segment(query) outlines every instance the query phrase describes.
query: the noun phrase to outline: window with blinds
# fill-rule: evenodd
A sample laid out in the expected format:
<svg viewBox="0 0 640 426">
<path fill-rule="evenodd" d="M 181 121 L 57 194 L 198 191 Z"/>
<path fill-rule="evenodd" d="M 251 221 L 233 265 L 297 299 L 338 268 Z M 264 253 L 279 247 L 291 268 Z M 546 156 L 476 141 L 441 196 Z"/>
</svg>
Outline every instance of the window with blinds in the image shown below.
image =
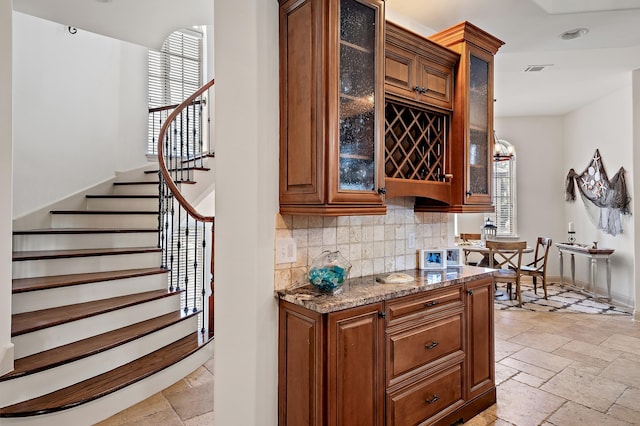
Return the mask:
<svg viewBox="0 0 640 426">
<path fill-rule="evenodd" d="M 148 61 L 149 123 L 147 154 L 157 154 L 157 138 L 163 121 L 173 110 L 169 108 L 158 113 L 151 113 L 151 110 L 179 104 L 202 86 L 203 38 L 203 32 L 196 28 L 175 31 L 166 39 L 160 51 L 149 50 Z"/>
<path fill-rule="evenodd" d="M 493 199 L 495 207 L 494 223 L 497 227 L 497 235 L 502 236 L 517 236 L 516 219 L 516 175 L 515 171 L 516 161 L 515 151 L 513 147 L 509 142 L 502 140 L 497 140 L 493 165 Z"/>
</svg>

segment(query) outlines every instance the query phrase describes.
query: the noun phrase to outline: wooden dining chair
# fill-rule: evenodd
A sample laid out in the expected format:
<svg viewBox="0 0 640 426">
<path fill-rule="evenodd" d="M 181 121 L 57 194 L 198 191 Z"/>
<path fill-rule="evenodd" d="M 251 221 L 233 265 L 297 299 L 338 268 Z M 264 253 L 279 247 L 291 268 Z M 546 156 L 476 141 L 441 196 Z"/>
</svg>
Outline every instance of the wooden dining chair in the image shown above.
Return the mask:
<svg viewBox="0 0 640 426">
<path fill-rule="evenodd" d="M 494 275 L 494 283 L 507 283 L 507 292 L 512 299 L 512 284 L 515 284 L 518 306 L 522 307 L 522 299 L 520 283 L 522 273 L 521 268 L 523 251 L 526 247 L 526 241 L 511 242 L 503 241 L 486 241 L 486 247 L 489 251 L 488 255 L 489 259 L 489 267 L 499 270 Z"/>
<path fill-rule="evenodd" d="M 460 241 L 466 243 L 476 242 L 481 240 L 481 233 L 460 233 L 459 236 Z M 470 262 L 468 258 L 469 258 L 470 251 L 464 249 L 464 245 L 462 247 L 464 258 L 464 263 L 470 265 L 477 265 L 478 261 L 474 262 Z"/>
<path fill-rule="evenodd" d="M 537 294 L 537 278 L 540 277 L 541 279 L 544 292 L 544 299 L 547 299 L 547 263 L 549 250 L 552 245 L 552 238 L 538 237 L 537 240 L 533 261 L 521 267 L 523 275 L 532 276 L 534 288 L 534 293 Z"/>
</svg>

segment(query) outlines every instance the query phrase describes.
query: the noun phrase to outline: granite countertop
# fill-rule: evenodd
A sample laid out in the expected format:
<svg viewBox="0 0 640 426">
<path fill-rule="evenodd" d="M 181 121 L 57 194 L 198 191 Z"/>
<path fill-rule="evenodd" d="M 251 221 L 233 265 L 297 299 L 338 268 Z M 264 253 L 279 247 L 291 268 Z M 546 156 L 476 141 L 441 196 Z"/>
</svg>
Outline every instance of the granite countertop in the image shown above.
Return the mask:
<svg viewBox="0 0 640 426">
<path fill-rule="evenodd" d="M 295 288 L 276 291 L 276 298 L 301 306 L 319 313 L 327 313 L 418 293 L 429 290 L 460 284 L 485 277 L 493 276 L 494 269 L 471 266 L 463 266 L 441 270 L 425 270 L 415 269 L 398 271 L 415 277 L 415 281 L 404 283 L 383 283 L 375 281 L 377 277 L 385 277 L 389 273 L 347 279 L 341 288 L 335 293 L 322 293 L 309 284 Z"/>
</svg>

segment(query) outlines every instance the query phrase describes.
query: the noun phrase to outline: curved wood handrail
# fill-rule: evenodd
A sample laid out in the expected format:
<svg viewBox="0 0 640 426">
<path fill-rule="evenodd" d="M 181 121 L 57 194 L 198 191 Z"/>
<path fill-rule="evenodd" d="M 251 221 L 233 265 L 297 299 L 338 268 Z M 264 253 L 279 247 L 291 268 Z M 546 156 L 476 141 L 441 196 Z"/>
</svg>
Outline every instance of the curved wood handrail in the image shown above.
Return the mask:
<svg viewBox="0 0 640 426">
<path fill-rule="evenodd" d="M 198 213 L 192 205 L 183 197 L 169 173 L 164 160 L 163 151 L 163 142 L 167 130 L 178 114 L 189 105 L 192 104 L 193 100 L 199 96 L 214 85 L 214 78 L 200 88 L 193 94 L 182 102 L 176 108 L 166 119 L 162 126 L 158 136 L 158 149 L 157 147 L 159 168 L 171 192 L 191 217 L 199 221 L 213 223 L 215 218 L 212 216 L 204 216 Z"/>
<path fill-rule="evenodd" d="M 156 112 L 158 112 L 172 109 L 176 108 L 181 104 L 173 104 L 175 105 L 170 105 L 158 107 L 150 108 L 148 110 L 149 113 Z M 192 103 L 192 104 L 197 105 L 201 103 L 204 103 L 204 101 L 197 100 Z"/>
</svg>

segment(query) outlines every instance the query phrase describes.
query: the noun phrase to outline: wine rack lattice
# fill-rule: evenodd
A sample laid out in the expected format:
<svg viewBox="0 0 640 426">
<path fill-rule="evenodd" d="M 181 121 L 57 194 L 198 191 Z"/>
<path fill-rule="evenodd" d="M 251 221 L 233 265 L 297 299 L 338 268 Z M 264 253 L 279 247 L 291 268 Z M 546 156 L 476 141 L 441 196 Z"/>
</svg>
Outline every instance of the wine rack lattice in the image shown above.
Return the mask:
<svg viewBox="0 0 640 426">
<path fill-rule="evenodd" d="M 424 181 L 442 181 L 444 177 L 444 156 L 448 125 L 447 124 L 448 117 L 446 114 L 423 110 L 387 101 L 385 105 L 385 177 Z"/>
</svg>

